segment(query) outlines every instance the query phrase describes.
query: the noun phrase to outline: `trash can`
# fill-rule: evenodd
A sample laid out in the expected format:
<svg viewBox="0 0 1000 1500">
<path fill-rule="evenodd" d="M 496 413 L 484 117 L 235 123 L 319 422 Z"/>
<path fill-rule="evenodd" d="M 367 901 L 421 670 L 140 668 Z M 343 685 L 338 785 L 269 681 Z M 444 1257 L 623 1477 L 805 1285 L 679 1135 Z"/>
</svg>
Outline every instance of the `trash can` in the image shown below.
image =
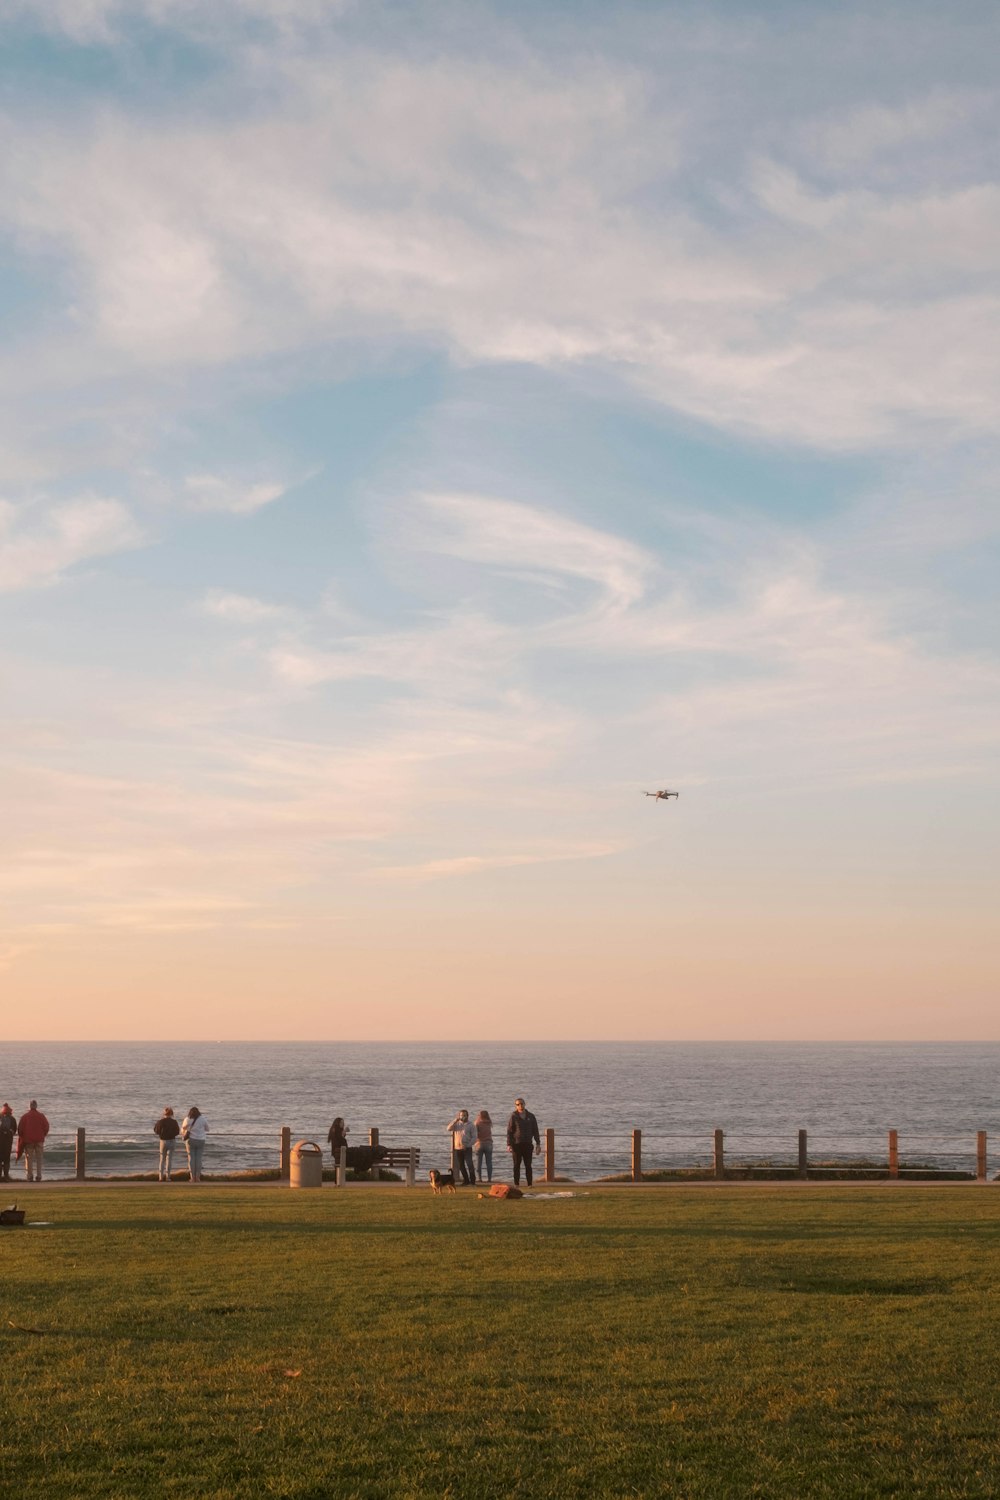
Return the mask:
<svg viewBox="0 0 1000 1500">
<path fill-rule="evenodd" d="M 322 1186 L 322 1151 L 320 1146 L 312 1141 L 304 1139 L 295 1143 L 291 1149 L 290 1162 L 290 1186 L 294 1188 L 317 1188 Z"/>
</svg>

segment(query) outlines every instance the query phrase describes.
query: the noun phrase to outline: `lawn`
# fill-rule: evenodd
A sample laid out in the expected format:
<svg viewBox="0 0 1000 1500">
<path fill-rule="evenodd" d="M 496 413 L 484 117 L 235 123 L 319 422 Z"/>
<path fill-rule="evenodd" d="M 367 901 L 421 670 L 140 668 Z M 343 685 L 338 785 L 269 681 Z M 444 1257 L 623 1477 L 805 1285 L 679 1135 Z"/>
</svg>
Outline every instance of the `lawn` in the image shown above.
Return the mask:
<svg viewBox="0 0 1000 1500">
<path fill-rule="evenodd" d="M 33 1500 L 88 1497 L 499 1497 L 670 1496 L 685 1497 L 992 1497 L 1000 1493 L 998 1284 L 1000 1280 L 1000 1188 L 695 1188 L 594 1190 L 575 1198 L 506 1204 L 393 1187 L 303 1191 L 175 1186 L 17 1189 L 30 1218 L 52 1220 L 52 1228 L 0 1231 L 1 1493 Z"/>
</svg>

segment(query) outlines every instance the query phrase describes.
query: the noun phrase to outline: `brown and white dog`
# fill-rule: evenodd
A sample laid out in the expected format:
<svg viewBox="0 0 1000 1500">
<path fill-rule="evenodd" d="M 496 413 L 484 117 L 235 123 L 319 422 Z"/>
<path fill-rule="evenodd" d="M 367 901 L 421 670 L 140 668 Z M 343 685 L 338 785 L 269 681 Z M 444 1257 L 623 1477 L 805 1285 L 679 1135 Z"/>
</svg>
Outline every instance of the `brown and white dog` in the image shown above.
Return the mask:
<svg viewBox="0 0 1000 1500">
<path fill-rule="evenodd" d="M 445 1191 L 456 1192 L 454 1175 L 453 1171 L 443 1172 L 437 1169 L 431 1169 L 428 1174 L 433 1193 L 437 1195 Z"/>
</svg>

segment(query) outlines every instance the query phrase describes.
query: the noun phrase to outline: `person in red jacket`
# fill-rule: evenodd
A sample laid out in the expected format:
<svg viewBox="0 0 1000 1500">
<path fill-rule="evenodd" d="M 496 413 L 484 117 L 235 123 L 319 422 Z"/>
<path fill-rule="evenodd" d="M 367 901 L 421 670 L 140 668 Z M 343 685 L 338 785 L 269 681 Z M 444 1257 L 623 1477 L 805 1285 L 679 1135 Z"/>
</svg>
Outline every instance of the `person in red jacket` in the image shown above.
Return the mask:
<svg viewBox="0 0 1000 1500">
<path fill-rule="evenodd" d="M 18 1140 L 17 1157 L 24 1155 L 27 1181 L 42 1181 L 42 1166 L 45 1140 L 50 1130 L 48 1119 L 38 1110 L 37 1101 L 32 1099 L 29 1104 L 29 1108 L 18 1122 Z"/>
</svg>

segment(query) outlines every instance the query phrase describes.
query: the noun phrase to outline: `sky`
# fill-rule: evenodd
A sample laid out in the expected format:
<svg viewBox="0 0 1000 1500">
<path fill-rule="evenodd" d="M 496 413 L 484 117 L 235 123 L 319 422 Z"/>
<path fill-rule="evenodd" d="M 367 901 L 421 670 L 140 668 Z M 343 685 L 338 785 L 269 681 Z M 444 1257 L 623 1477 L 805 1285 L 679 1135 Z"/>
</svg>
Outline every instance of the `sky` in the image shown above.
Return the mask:
<svg viewBox="0 0 1000 1500">
<path fill-rule="evenodd" d="M 1000 18 L 994 4 L 461 3 L 301 0 L 6 0 L 0 9 L 0 774 L 4 794 L 0 961 L 5 1035 L 17 1039 L 999 1039 L 997 942 L 1000 188 L 996 147 Z"/>
</svg>

